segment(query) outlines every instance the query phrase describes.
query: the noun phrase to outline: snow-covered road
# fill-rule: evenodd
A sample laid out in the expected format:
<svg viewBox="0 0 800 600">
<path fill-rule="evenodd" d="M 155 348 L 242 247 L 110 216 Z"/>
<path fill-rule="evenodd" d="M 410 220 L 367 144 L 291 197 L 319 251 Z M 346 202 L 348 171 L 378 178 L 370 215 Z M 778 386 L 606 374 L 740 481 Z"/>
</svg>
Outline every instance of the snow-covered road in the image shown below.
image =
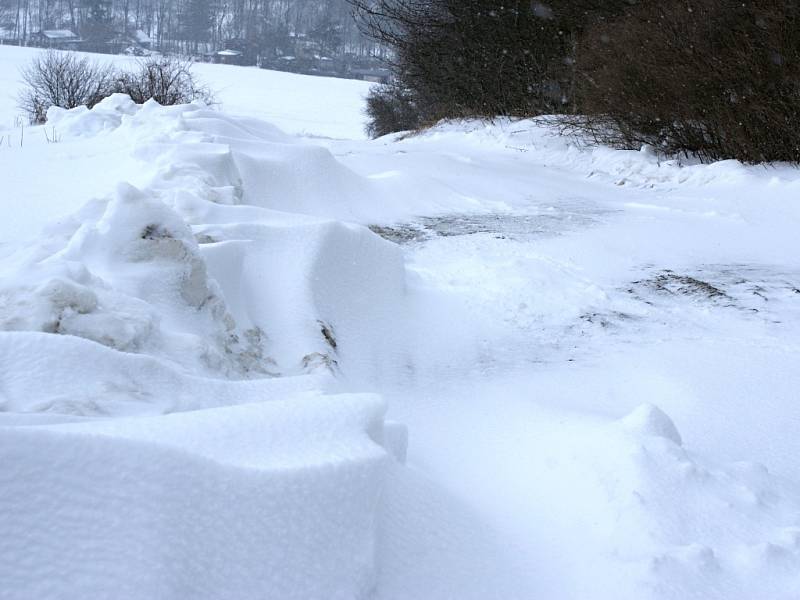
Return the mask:
<svg viewBox="0 0 800 600">
<path fill-rule="evenodd" d="M 790 169 L 747 169 L 735 164 L 687 167 L 666 164 L 650 173 L 653 157 L 636 153 L 572 157 L 529 122 L 439 130 L 417 138 L 340 150 L 340 159 L 355 170 L 422 190 L 444 188 L 473 204 L 474 212 L 434 214 L 372 229 L 404 247 L 411 298 L 410 355 L 394 380 L 378 387 L 390 400 L 390 416 L 410 426 L 410 464 L 441 484 L 500 531 L 530 568 L 515 584 L 520 598 L 721 598 L 791 597 L 797 593 L 800 456 L 798 389 L 800 273 L 796 174 Z"/>
</svg>

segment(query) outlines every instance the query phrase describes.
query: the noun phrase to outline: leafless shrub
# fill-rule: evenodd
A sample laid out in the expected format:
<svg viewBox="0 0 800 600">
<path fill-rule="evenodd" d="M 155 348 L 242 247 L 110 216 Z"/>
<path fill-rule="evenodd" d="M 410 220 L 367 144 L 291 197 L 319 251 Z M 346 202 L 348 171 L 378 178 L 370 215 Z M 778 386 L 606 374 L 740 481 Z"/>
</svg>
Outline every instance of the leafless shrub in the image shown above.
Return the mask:
<svg viewBox="0 0 800 600">
<path fill-rule="evenodd" d="M 214 104 L 214 98 L 212 93 L 209 89 L 198 82 L 191 71 L 191 62 L 180 58 L 160 56 L 150 58 L 140 62 L 137 69 L 132 72 L 121 72 L 116 79 L 115 91 L 129 95 L 134 102 L 143 103 L 151 99 L 165 106 L 189 103 L 198 99 L 208 104 Z"/>
<path fill-rule="evenodd" d="M 201 100 L 208 104 L 214 104 L 214 97 L 210 90 L 198 82 L 191 72 L 191 62 L 173 57 L 154 57 L 141 62 L 134 71 L 116 71 L 108 65 L 101 65 L 74 53 L 50 50 L 37 56 L 21 73 L 25 86 L 19 96 L 19 104 L 34 125 L 46 122 L 46 111 L 51 105 L 69 109 L 84 105 L 90 108 L 115 92 L 129 95 L 137 104 L 153 99 L 162 105 L 175 105 Z"/>
<path fill-rule="evenodd" d="M 29 117 L 31 124 L 40 124 L 46 122 L 46 112 L 49 107 L 54 106 L 69 109 L 83 105 L 91 107 L 113 92 L 114 74 L 109 66 L 96 63 L 84 57 L 71 53 L 49 50 L 33 58 L 32 62 L 20 72 L 26 86 L 19 95 L 18 100 L 20 107 Z"/>
<path fill-rule="evenodd" d="M 800 70 L 800 5 L 794 0 L 766 0 L 744 3 L 737 0 L 672 0 L 643 4 L 624 19 L 596 25 L 582 40 L 577 51 L 576 82 L 580 116 L 565 119 L 566 128 L 592 137 L 597 142 L 623 148 L 637 148 L 646 143 L 667 154 L 688 153 L 705 160 L 733 158 L 749 163 L 779 160 L 800 162 Z"/>
<path fill-rule="evenodd" d="M 363 30 L 378 41 L 393 47 L 395 54 L 393 69 L 401 88 L 411 91 L 420 122 L 430 122 L 445 118 L 478 117 L 493 117 L 497 115 L 527 115 L 559 111 L 562 105 L 558 82 L 562 65 L 559 61 L 565 44 L 554 21 L 537 17 L 530 1 L 438 0 L 423 2 L 415 0 L 350 0 L 355 6 Z M 385 93 L 374 96 L 378 101 L 385 100 Z"/>
</svg>

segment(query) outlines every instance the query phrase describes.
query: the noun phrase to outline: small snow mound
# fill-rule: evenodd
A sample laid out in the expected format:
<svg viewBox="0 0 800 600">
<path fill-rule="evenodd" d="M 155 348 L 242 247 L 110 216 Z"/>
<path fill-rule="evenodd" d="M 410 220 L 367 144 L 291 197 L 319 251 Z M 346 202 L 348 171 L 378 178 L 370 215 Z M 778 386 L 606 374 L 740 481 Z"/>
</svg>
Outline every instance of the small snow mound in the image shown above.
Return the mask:
<svg viewBox="0 0 800 600">
<path fill-rule="evenodd" d="M 103 100 L 91 109 L 82 106 L 69 110 L 57 107 L 50 107 L 47 112 L 47 125 L 56 128 L 59 133 L 65 133 L 75 136 L 92 136 L 104 131 L 114 130 L 122 124 L 124 117 L 136 114 L 140 107 L 132 101 L 130 97 L 124 94 L 113 94 Z"/>
<path fill-rule="evenodd" d="M 678 430 L 668 415 L 656 406 L 649 404 L 642 404 L 632 412 L 621 420 L 622 425 L 628 430 L 645 436 L 660 437 L 671 441 L 679 446 L 682 445 L 682 439 Z"/>
<path fill-rule="evenodd" d="M 650 563 L 651 570 L 662 575 L 669 574 L 676 576 L 687 569 L 697 572 L 712 572 L 717 571 L 722 567 L 713 549 L 701 544 L 692 543 L 682 547 L 676 547 L 660 555 L 653 557 Z"/>
</svg>

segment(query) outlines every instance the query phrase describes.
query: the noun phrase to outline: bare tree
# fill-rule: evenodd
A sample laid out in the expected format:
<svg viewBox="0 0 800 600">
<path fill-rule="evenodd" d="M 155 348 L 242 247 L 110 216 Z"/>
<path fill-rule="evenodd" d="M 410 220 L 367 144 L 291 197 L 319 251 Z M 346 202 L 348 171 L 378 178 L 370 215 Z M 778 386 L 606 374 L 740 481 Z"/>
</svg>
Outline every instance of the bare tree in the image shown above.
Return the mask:
<svg viewBox="0 0 800 600">
<path fill-rule="evenodd" d="M 32 123 L 45 123 L 47 109 L 52 106 L 70 109 L 83 105 L 91 107 L 113 92 L 114 76 L 111 68 L 73 54 L 50 50 L 35 57 L 30 65 L 24 68 L 21 74 L 26 85 L 18 98 L 20 107 L 28 114 Z"/>
</svg>

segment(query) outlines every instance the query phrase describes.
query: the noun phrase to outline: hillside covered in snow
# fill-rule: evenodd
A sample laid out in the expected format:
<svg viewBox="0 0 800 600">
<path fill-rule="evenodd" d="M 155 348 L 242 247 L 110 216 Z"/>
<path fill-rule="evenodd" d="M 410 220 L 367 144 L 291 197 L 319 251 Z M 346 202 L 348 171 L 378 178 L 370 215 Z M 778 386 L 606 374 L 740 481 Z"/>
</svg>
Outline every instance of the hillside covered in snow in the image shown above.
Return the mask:
<svg viewBox="0 0 800 600">
<path fill-rule="evenodd" d="M 19 69 L 35 51 L 0 46 L 0 171 L 4 185 L 0 251 L 0 599 L 185 599 L 568 600 L 794 599 L 800 596 L 800 369 L 800 170 L 788 165 L 753 167 L 730 161 L 704 165 L 637 152 L 592 148 L 555 134 L 548 120 L 444 123 L 418 134 L 364 139 L 364 83 L 215 65 L 198 65 L 197 74 L 217 92 L 221 106 L 138 104 L 114 94 L 92 109 L 50 109 L 46 126 L 23 126 L 15 105 Z"/>
</svg>

